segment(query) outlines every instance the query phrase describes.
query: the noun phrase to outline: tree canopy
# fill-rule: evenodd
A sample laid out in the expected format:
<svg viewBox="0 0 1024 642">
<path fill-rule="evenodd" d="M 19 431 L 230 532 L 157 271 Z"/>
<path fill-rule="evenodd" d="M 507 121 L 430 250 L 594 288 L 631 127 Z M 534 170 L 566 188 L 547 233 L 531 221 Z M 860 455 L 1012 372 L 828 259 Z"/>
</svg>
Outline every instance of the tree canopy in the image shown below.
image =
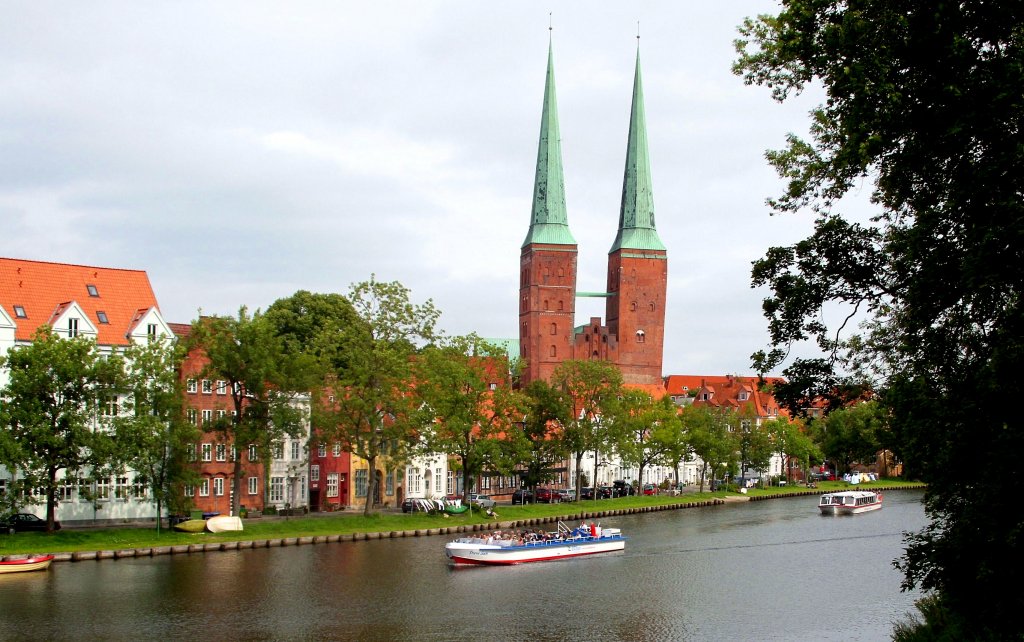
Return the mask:
<svg viewBox="0 0 1024 642">
<path fill-rule="evenodd" d="M 761 373 L 781 365 L 792 343 L 813 338 L 822 350 L 821 356 L 795 360 L 785 372 L 791 383 L 778 389 L 781 399 L 797 409 L 816 397 L 836 407 L 855 397 L 864 383 L 879 391 L 909 471 L 929 483 L 925 504 L 932 524 L 911 538 L 902 566 L 908 585 L 935 591 L 948 617 L 949 631 L 997 637 L 1021 635 L 1024 595 L 1016 585 L 1016 569 L 1024 567 L 1024 523 L 1017 512 L 994 509 L 992 503 L 1022 468 L 1019 455 L 1024 444 L 1020 415 L 1008 401 L 1022 388 L 1024 251 L 1024 99 L 1024 7 L 1021 3 L 931 2 L 923 0 L 785 0 L 779 13 L 747 20 L 741 28 L 735 71 L 748 82 L 768 86 L 780 102 L 811 84 L 823 88 L 826 101 L 812 112 L 809 141 L 791 134 L 786 148 L 767 155 L 788 185 L 781 197 L 768 201 L 775 213 L 809 210 L 817 217 L 812 236 L 790 246 L 772 248 L 753 266 L 753 283 L 771 289 L 764 303 L 772 346 L 754 356 Z M 853 220 L 840 199 L 861 185 L 870 185 L 875 214 L 869 222 Z M 859 332 L 823 322 L 825 307 L 839 304 L 864 321 Z"/>
</svg>

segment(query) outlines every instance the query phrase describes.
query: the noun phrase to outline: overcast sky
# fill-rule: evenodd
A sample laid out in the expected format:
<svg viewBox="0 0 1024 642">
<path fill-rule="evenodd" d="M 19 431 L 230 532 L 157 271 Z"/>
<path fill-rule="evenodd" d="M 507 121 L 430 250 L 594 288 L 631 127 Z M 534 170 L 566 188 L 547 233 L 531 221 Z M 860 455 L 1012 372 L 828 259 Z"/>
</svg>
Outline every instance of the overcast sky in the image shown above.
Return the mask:
<svg viewBox="0 0 1024 642">
<path fill-rule="evenodd" d="M 783 147 L 786 132 L 805 133 L 815 94 L 779 106 L 764 88 L 748 87 L 730 72 L 736 28 L 745 17 L 778 10 L 773 2 L 416 2 L 230 2 L 10 3 L 0 24 L 0 256 L 146 270 L 167 321 L 189 322 L 202 313 L 233 314 L 242 304 L 259 309 L 300 289 L 341 293 L 370 276 L 405 283 L 418 301 L 431 297 L 441 310 L 444 330 L 493 337 L 516 336 L 519 254 L 529 223 L 549 34 L 549 12 L 553 12 L 553 43 L 569 225 L 579 244 L 579 291 L 604 291 L 606 261 L 617 227 L 636 49 L 638 20 L 657 225 L 669 255 L 665 374 L 751 374 L 749 356 L 768 339 L 759 304 L 765 293 L 750 288 L 750 264 L 771 245 L 792 243 L 810 230 L 810 217 L 770 217 L 764 201 L 783 187 L 763 158 L 766 149 Z M 604 313 L 600 299 L 578 299 L 577 324 Z"/>
</svg>

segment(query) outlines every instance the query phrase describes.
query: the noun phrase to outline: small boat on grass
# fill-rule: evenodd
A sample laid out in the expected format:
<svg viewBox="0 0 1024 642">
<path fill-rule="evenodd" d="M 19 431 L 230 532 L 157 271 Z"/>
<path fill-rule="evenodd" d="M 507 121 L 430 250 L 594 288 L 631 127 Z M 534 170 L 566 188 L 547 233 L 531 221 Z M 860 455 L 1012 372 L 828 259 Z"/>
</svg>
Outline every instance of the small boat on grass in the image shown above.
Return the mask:
<svg viewBox="0 0 1024 642">
<path fill-rule="evenodd" d="M 626 539 L 618 528 L 602 528 L 596 524 L 571 529 L 559 521 L 557 531 L 553 532 L 496 532 L 487 536 L 459 538 L 445 545 L 445 555 L 453 564 L 508 565 L 576 557 L 623 550 Z"/>
<path fill-rule="evenodd" d="M 232 531 L 243 531 L 243 526 L 242 521 L 239 516 L 221 515 L 217 515 L 206 520 L 206 529 L 213 533 Z"/>
<path fill-rule="evenodd" d="M 172 527 L 177 531 L 191 533 L 196 533 L 205 532 L 207 520 L 201 519 L 190 519 L 176 524 Z"/>
<path fill-rule="evenodd" d="M 823 515 L 858 514 L 875 510 L 882 508 L 883 497 L 881 493 L 864 490 L 847 491 L 823 494 L 820 498 L 818 507 Z"/>
<path fill-rule="evenodd" d="M 43 555 L 39 556 L 33 556 L 21 559 L 5 561 L 0 562 L 0 574 L 44 570 L 49 567 L 55 556 L 53 555 Z"/>
</svg>

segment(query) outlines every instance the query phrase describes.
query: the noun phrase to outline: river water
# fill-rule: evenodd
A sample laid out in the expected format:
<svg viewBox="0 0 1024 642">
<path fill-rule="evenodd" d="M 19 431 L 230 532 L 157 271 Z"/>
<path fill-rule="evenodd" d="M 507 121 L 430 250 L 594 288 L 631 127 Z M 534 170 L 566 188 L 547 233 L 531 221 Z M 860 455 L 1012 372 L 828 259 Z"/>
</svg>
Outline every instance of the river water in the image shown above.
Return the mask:
<svg viewBox="0 0 1024 642">
<path fill-rule="evenodd" d="M 899 592 L 900 575 L 890 563 L 902 553 L 901 533 L 925 525 L 920 491 L 886 492 L 885 509 L 857 516 L 820 516 L 813 496 L 605 518 L 602 524 L 621 528 L 629 538 L 625 551 L 584 558 L 509 567 L 449 567 L 442 551 L 446 536 L 394 539 L 198 554 L 54 564 L 47 572 L 0 576 L 0 639 L 35 640 L 149 639 L 440 640 L 634 641 L 719 640 L 888 640 L 894 622 L 912 611 L 916 594 Z"/>
</svg>

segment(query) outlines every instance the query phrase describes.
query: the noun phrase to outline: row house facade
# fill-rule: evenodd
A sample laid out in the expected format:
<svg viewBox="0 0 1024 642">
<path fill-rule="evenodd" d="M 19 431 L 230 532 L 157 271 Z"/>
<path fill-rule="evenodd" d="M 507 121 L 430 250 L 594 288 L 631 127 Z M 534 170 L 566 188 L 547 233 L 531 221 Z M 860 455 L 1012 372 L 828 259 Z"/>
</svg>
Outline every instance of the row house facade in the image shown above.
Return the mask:
<svg viewBox="0 0 1024 642">
<path fill-rule="evenodd" d="M 287 436 L 273 446 L 268 466 L 254 444 L 236 444 L 231 437 L 215 428 L 218 423 L 235 414 L 228 381 L 207 377 L 204 372 L 210 361 L 199 347 L 191 349 L 180 368 L 185 392 L 185 420 L 200 429 L 200 438 L 190 454 L 199 478 L 195 485 L 186 487 L 184 492 L 196 509 L 211 513 L 230 514 L 233 497 L 233 479 L 236 460 L 241 459 L 242 478 L 239 505 L 249 510 L 263 510 L 271 506 L 278 510 L 288 508 L 302 509 L 309 507 L 310 475 L 310 459 L 309 455 L 310 425 L 309 420 L 310 398 L 308 394 L 295 395 L 292 403 L 301 409 L 304 417 L 302 429 L 297 436 Z M 186 324 L 171 324 L 176 336 L 183 340 L 191 333 L 191 326 Z"/>
<path fill-rule="evenodd" d="M 100 351 L 107 354 L 135 343 L 157 340 L 173 340 L 173 332 L 163 318 L 147 275 L 145 271 L 0 257 L 0 354 L 6 354 L 17 346 L 30 344 L 36 331 L 45 324 L 61 337 L 88 337 L 95 340 Z M 131 470 L 92 482 L 69 477 L 66 470 L 57 472 L 66 479 L 60 490 L 55 518 L 64 523 L 86 523 L 102 521 L 132 521 L 153 519 L 156 515 L 156 507 L 149 490 L 136 473 Z M 19 472 L 0 468 L 0 492 L 4 492 L 8 484 Z M 46 506 L 28 505 L 24 510 L 44 516 Z M 117 412 L 121 400 L 117 400 L 100 412 Z M 0 388 L 8 383 L 8 373 L 0 368 Z M 101 429 L 97 420 L 93 429 Z"/>
</svg>

